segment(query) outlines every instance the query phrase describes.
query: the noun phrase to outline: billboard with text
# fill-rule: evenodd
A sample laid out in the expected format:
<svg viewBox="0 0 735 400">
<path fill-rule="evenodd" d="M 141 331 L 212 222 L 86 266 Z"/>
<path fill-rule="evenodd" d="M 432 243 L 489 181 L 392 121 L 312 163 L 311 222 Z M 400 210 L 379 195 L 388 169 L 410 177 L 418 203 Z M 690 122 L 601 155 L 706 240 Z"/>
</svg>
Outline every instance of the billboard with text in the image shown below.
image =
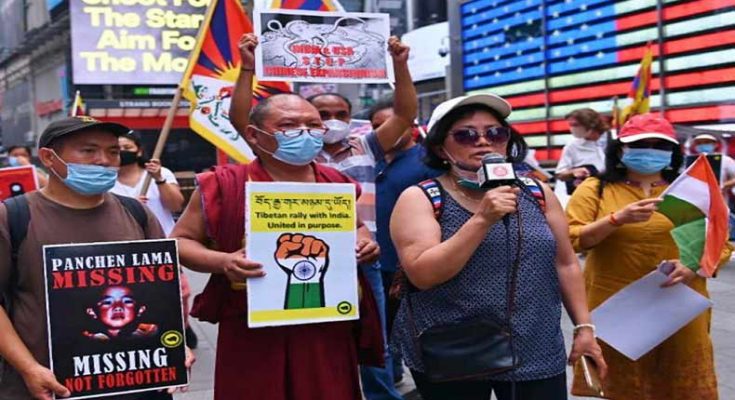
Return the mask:
<svg viewBox="0 0 735 400">
<path fill-rule="evenodd" d="M 75 84 L 177 84 L 187 66 L 189 53 L 195 46 L 198 29 L 204 18 L 209 0 L 158 0 L 149 6 L 137 5 L 124 5 L 132 2 L 101 2 L 97 0 L 78 0 L 70 2 L 73 63 L 73 79 Z"/>
</svg>

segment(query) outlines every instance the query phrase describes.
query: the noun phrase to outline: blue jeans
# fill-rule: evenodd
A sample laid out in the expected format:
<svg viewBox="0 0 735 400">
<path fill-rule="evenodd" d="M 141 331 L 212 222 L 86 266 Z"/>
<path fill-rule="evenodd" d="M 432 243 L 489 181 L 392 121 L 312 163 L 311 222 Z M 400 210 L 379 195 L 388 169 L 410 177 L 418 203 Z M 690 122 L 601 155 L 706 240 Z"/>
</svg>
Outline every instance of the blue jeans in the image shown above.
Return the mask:
<svg viewBox="0 0 735 400">
<path fill-rule="evenodd" d="M 381 323 L 381 327 L 383 331 L 384 347 L 385 368 L 360 366 L 360 373 L 362 382 L 363 394 L 367 400 L 402 400 L 402 397 L 395 388 L 393 382 L 393 364 L 391 356 L 386 343 L 386 336 L 385 295 L 379 263 L 367 265 L 361 265 L 361 269 L 372 290 L 380 316 Z"/>
</svg>

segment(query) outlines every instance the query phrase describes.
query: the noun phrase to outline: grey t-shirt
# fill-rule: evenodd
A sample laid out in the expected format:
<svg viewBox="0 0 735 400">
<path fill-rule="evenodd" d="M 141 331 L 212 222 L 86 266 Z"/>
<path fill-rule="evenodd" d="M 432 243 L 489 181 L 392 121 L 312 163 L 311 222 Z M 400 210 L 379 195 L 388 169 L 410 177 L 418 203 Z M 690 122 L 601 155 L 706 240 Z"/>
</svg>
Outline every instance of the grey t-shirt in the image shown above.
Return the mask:
<svg viewBox="0 0 735 400">
<path fill-rule="evenodd" d="M 73 209 L 51 201 L 38 192 L 27 193 L 31 217 L 26 237 L 19 249 L 16 276 L 11 283 L 11 249 L 6 208 L 0 203 L 0 293 L 9 294 L 12 304 L 10 319 L 15 329 L 36 360 L 45 366 L 49 365 L 48 352 L 42 245 L 51 244 L 79 243 L 153 239 L 165 237 L 156 217 L 146 208 L 148 218 L 147 227 L 145 232 L 135 219 L 113 195 L 105 194 L 103 204 L 91 209 Z M 6 364 L 0 372 L 0 400 L 11 400 L 30 398 L 22 378 L 10 365 Z"/>
</svg>

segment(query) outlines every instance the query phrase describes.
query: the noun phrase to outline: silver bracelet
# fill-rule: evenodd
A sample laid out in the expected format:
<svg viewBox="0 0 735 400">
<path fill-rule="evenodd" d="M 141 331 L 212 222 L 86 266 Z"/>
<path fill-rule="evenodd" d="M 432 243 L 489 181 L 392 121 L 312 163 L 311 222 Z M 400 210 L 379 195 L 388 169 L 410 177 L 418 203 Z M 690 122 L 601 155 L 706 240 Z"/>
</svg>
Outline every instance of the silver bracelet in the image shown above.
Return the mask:
<svg viewBox="0 0 735 400">
<path fill-rule="evenodd" d="M 596 337 L 596 327 L 594 324 L 588 323 L 581 323 L 583 324 L 578 324 L 574 326 L 573 330 L 573 334 L 577 335 L 576 334 L 580 329 L 585 328 L 589 328 L 592 330 L 592 334 Z"/>
</svg>

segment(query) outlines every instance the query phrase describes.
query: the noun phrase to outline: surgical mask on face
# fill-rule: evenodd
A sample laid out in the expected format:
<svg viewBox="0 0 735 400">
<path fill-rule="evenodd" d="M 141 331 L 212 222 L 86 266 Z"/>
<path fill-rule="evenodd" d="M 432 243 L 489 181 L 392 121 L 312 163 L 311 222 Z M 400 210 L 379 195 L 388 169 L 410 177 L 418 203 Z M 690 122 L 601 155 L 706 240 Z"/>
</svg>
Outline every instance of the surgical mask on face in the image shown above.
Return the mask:
<svg viewBox="0 0 735 400">
<path fill-rule="evenodd" d="M 325 144 L 331 144 L 340 142 L 346 138 L 350 134 L 349 124 L 341 120 L 335 119 L 331 119 L 323 122 L 328 129 L 327 133 L 324 135 L 323 140 Z"/>
<path fill-rule="evenodd" d="M 646 148 L 642 149 L 628 148 L 623 150 L 622 163 L 628 168 L 636 172 L 643 174 L 651 174 L 659 172 L 671 164 L 672 151 Z"/>
<path fill-rule="evenodd" d="M 109 191 L 114 186 L 117 179 L 118 169 L 114 167 L 108 167 L 91 164 L 86 164 L 68 163 L 64 161 L 54 152 L 57 158 L 67 166 L 67 177 L 63 178 L 52 168 L 50 169 L 57 177 L 63 181 L 66 186 L 78 193 L 84 195 L 98 195 Z"/>
<path fill-rule="evenodd" d="M 575 127 L 570 127 L 571 134 L 576 138 L 580 139 L 584 139 L 588 136 L 587 131 L 584 127 L 580 126 L 573 126 Z"/>
<path fill-rule="evenodd" d="M 453 174 L 459 178 L 457 182 L 459 185 L 474 190 L 482 190 L 479 184 L 477 171 L 469 166 L 455 160 L 453 156 L 445 149 L 444 152 L 449 160 Z"/>
<path fill-rule="evenodd" d="M 10 167 L 14 167 L 21 166 L 20 159 L 19 161 L 18 157 L 13 156 L 9 156 L 7 159 L 7 162 Z"/>
<path fill-rule="evenodd" d="M 713 143 L 702 143 L 704 144 L 699 144 L 695 146 L 695 150 L 696 149 L 698 153 L 714 153 L 715 151 L 716 145 Z"/>
<path fill-rule="evenodd" d="M 278 146 L 275 152 L 270 152 L 259 145 L 260 149 L 271 155 L 278 160 L 291 165 L 302 166 L 311 163 L 317 156 L 323 147 L 323 135 L 314 136 L 305 130 L 309 128 L 301 128 L 291 129 L 284 131 L 278 131 L 273 134 L 255 127 L 256 130 L 272 136 L 276 139 Z"/>
<path fill-rule="evenodd" d="M 120 151 L 121 165 L 122 166 L 130 165 L 138 162 L 139 158 L 137 152 L 131 151 Z"/>
</svg>

